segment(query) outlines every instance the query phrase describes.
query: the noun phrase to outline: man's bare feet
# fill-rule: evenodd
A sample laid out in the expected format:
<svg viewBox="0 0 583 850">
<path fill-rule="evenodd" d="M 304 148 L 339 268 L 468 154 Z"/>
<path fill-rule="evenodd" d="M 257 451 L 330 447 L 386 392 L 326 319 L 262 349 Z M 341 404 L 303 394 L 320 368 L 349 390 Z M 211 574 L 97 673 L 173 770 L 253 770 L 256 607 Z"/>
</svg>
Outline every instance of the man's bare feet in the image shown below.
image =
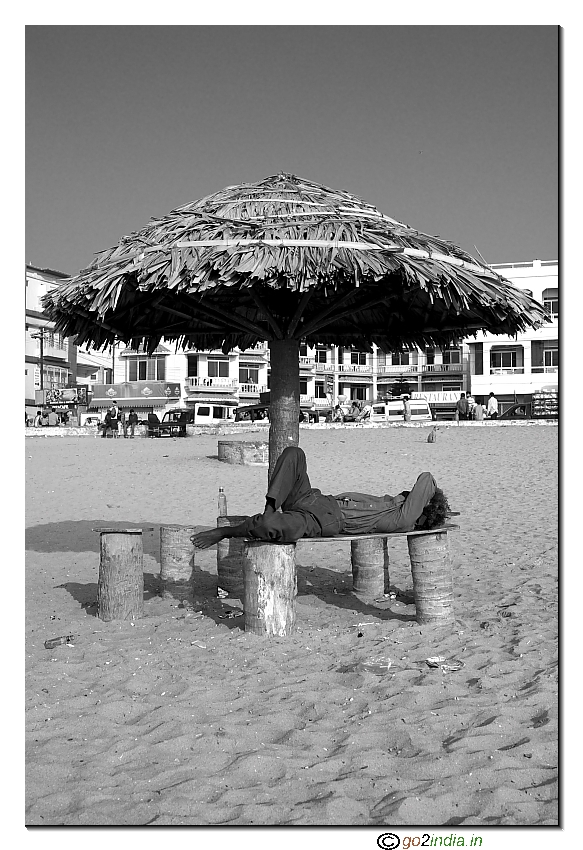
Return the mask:
<svg viewBox="0 0 583 850">
<path fill-rule="evenodd" d="M 195 548 L 202 549 L 208 548 L 216 544 L 226 536 L 223 528 L 217 528 L 204 531 L 191 536 L 191 542 L 194 544 Z"/>
</svg>

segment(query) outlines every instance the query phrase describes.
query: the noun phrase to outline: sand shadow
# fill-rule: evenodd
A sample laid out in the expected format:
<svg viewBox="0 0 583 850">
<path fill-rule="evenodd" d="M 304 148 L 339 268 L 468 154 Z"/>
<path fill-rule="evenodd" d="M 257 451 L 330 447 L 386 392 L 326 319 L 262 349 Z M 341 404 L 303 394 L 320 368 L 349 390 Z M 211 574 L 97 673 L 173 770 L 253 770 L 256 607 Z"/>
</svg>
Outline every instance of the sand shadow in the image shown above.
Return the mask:
<svg viewBox="0 0 583 850">
<path fill-rule="evenodd" d="M 100 535 L 94 528 L 143 528 L 143 552 L 160 564 L 160 523 L 145 521 L 139 522 L 97 518 L 92 520 L 67 521 L 37 525 L 25 529 L 25 548 L 29 551 L 50 553 L 57 552 L 90 552 L 96 555 L 96 571 L 99 563 Z M 371 601 L 362 599 L 350 592 L 351 573 L 331 570 L 321 567 L 305 567 L 298 563 L 297 567 L 298 583 L 298 597 L 313 595 L 330 606 L 342 609 L 348 609 L 367 616 L 374 616 L 381 620 L 400 620 L 404 622 L 415 621 L 414 615 L 396 613 Z M 243 618 L 224 618 L 225 610 L 231 607 L 229 599 L 243 601 L 242 593 L 222 599 L 217 598 L 217 575 L 199 568 L 196 572 L 194 591 L 194 602 L 204 607 L 205 613 L 218 624 L 243 630 Z M 71 581 L 58 586 L 66 590 L 90 614 L 96 613 L 97 582 L 83 583 Z M 160 594 L 160 584 L 159 575 L 144 573 L 144 600 L 149 600 Z M 210 526 L 193 526 L 199 531 Z M 212 547 L 209 551 L 216 551 L 216 547 Z"/>
<path fill-rule="evenodd" d="M 25 550 L 48 553 L 55 552 L 93 552 L 98 554 L 100 549 L 100 534 L 93 529 L 104 528 L 143 528 L 142 534 L 144 554 L 155 557 L 159 563 L 159 535 L 160 523 L 148 521 L 135 522 L 101 517 L 92 520 L 66 521 L 38 525 L 25 528 Z"/>
<path fill-rule="evenodd" d="M 89 616 L 97 616 L 97 591 L 98 587 L 97 582 L 82 583 L 71 581 L 55 586 L 58 589 L 64 589 L 77 601 L 82 609 L 84 609 Z M 159 577 L 151 573 L 144 573 L 144 603 L 159 595 Z"/>
</svg>

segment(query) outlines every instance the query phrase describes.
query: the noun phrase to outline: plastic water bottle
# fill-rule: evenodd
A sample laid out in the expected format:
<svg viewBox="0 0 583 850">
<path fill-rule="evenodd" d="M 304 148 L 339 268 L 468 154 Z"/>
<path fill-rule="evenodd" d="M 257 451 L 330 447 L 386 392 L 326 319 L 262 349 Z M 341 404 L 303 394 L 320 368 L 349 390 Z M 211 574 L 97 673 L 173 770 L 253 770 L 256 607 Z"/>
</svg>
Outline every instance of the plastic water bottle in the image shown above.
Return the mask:
<svg viewBox="0 0 583 850">
<path fill-rule="evenodd" d="M 223 487 L 219 487 L 218 496 L 218 512 L 219 516 L 227 516 L 227 502 Z"/>
</svg>

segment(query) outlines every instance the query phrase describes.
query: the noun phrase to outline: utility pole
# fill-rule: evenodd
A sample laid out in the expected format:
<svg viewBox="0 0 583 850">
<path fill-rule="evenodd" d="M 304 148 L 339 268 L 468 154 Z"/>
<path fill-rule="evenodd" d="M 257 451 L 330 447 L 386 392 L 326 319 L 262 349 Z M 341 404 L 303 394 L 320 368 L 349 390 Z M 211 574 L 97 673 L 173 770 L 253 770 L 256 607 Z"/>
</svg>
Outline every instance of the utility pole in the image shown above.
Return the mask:
<svg viewBox="0 0 583 850">
<path fill-rule="evenodd" d="M 42 326 L 36 334 L 31 334 L 31 338 L 35 339 L 39 339 L 40 345 L 40 355 L 39 359 L 40 363 L 40 390 L 42 391 L 44 388 L 44 329 Z"/>
</svg>

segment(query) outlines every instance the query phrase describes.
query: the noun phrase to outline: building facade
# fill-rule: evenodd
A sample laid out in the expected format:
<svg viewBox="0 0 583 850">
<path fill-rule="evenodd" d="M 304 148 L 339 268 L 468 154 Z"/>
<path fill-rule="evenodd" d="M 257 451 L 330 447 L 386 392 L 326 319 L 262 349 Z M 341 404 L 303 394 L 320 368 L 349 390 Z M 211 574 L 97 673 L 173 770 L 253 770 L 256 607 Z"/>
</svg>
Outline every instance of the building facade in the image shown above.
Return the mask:
<svg viewBox="0 0 583 850">
<path fill-rule="evenodd" d="M 553 318 L 545 327 L 510 338 L 481 333 L 447 349 L 415 349 L 386 354 L 373 345 L 371 353 L 343 346 L 300 345 L 300 402 L 303 407 L 323 412 L 335 405 L 356 399 L 372 401 L 400 393 L 425 397 L 436 411 L 451 413 L 462 390 L 483 402 L 491 391 L 498 397 L 502 412 L 511 403 L 529 401 L 533 392 L 558 384 L 558 261 L 535 261 L 522 263 L 497 264 L 492 267 L 546 306 Z M 155 413 L 161 418 L 166 411 L 176 407 L 194 408 L 196 421 L 210 423 L 232 418 L 236 407 L 259 403 L 262 394 L 270 388 L 269 349 L 265 343 L 243 351 L 236 349 L 226 355 L 219 350 L 196 352 L 175 352 L 171 343 L 163 343 L 149 356 L 146 352 L 117 346 L 108 356 L 79 351 L 77 358 L 77 381 L 91 385 L 88 413 L 102 415 L 115 397 L 122 410 L 132 407 L 144 414 Z M 33 388 L 39 388 L 39 355 L 37 335 L 40 327 L 45 327 L 44 381 L 64 386 L 71 376 L 67 341 L 55 338 L 38 308 L 40 295 L 66 275 L 27 266 L 27 369 L 27 403 Z"/>
<path fill-rule="evenodd" d="M 503 408 L 514 402 L 529 402 L 536 391 L 553 388 L 558 391 L 559 339 L 558 325 L 559 309 L 558 260 L 497 264 L 491 266 L 519 288 L 529 291 L 536 300 L 543 304 L 551 315 L 551 321 L 536 331 L 531 330 L 513 337 L 501 337 L 490 334 L 481 334 L 467 343 L 469 363 L 470 391 L 477 397 L 486 397 L 493 391 Z"/>
<path fill-rule="evenodd" d="M 26 264 L 25 270 L 25 411 L 32 419 L 42 402 L 37 402 L 37 395 L 42 389 L 47 402 L 62 412 L 71 410 L 76 406 L 62 400 L 62 390 L 79 386 L 85 387 L 111 380 L 113 362 L 110 356 L 88 351 L 78 347 L 55 331 L 53 322 L 48 319 L 42 310 L 41 297 L 68 276 L 59 271 Z"/>
</svg>

